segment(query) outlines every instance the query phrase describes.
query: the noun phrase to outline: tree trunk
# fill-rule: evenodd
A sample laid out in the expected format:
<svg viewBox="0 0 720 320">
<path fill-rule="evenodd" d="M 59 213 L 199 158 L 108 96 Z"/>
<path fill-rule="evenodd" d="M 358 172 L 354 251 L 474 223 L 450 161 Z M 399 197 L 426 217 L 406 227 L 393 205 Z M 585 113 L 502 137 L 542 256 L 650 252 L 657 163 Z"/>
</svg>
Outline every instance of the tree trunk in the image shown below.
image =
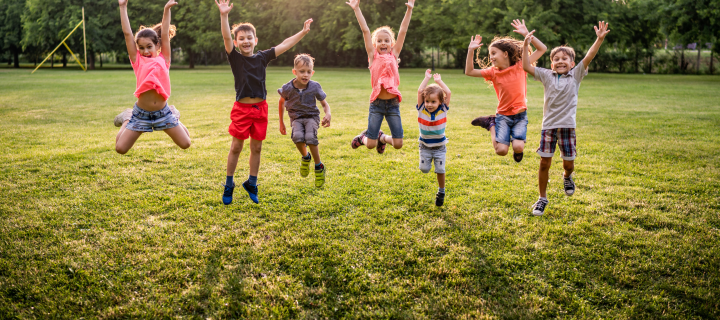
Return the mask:
<svg viewBox="0 0 720 320">
<path fill-rule="evenodd" d="M 680 68 L 681 73 L 685 74 L 685 68 L 684 51 L 684 44 L 681 49 L 681 59 Z"/>
<path fill-rule="evenodd" d="M 62 57 L 62 62 L 63 68 L 67 67 L 67 64 L 68 60 L 67 62 L 66 52 L 63 52 Z"/>
<path fill-rule="evenodd" d="M 651 74 L 652 74 L 653 55 L 652 53 L 649 57 L 648 73 Z"/>
<path fill-rule="evenodd" d="M 87 62 L 88 66 L 86 66 L 86 69 L 91 70 L 95 70 L 95 54 L 93 50 L 90 50 L 87 55 Z"/>
<path fill-rule="evenodd" d="M 700 74 L 700 69 L 699 71 L 700 66 L 701 54 L 702 49 L 698 42 L 698 46 L 696 47 L 698 50 L 698 54 L 696 68 L 696 73 L 699 74 Z"/>
<path fill-rule="evenodd" d="M 99 54 L 100 60 L 100 68 L 103 68 L 103 54 L 101 53 Z"/>
<path fill-rule="evenodd" d="M 54 68 L 54 54 L 55 54 L 54 52 L 51 56 L 51 68 Z"/>
<path fill-rule="evenodd" d="M 711 48 L 710 65 L 710 74 L 713 75 L 714 73 L 713 67 L 714 69 L 713 62 L 714 58 L 713 56 L 714 52 Z"/>
<path fill-rule="evenodd" d="M 187 52 L 189 67 L 190 69 L 194 69 L 195 65 L 194 64 L 194 53 L 192 49 L 188 49 Z"/>
<path fill-rule="evenodd" d="M 634 63 L 635 73 L 639 73 L 639 61 L 638 63 L 639 55 L 639 50 L 637 44 L 635 47 L 635 56 Z"/>
<path fill-rule="evenodd" d="M 13 53 L 14 64 L 14 68 L 19 68 L 19 50 L 17 49 L 15 49 Z"/>
</svg>

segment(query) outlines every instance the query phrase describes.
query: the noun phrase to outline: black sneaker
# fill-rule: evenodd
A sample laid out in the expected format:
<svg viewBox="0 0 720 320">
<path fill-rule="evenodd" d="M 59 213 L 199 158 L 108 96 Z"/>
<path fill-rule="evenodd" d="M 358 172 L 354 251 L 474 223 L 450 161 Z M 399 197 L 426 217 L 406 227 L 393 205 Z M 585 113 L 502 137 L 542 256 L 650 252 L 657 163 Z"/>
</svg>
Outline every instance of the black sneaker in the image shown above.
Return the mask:
<svg viewBox="0 0 720 320">
<path fill-rule="evenodd" d="M 495 125 L 495 120 L 496 116 L 492 115 L 491 116 L 479 117 L 471 121 L 471 124 L 475 126 L 479 126 L 489 131 L 492 126 Z"/>
<path fill-rule="evenodd" d="M 445 193 L 439 192 L 437 192 L 436 196 L 435 205 L 439 207 L 443 205 L 444 203 Z"/>
<path fill-rule="evenodd" d="M 572 178 L 572 174 L 570 177 L 563 177 L 564 183 L 564 189 L 565 193 L 567 196 L 571 196 L 574 194 L 575 190 L 575 184 Z"/>
<path fill-rule="evenodd" d="M 245 190 L 247 191 L 249 196 L 254 203 L 259 203 L 258 194 L 258 187 L 256 186 L 251 186 L 247 180 L 242 184 L 242 185 Z"/>
<path fill-rule="evenodd" d="M 533 211 L 532 212 L 533 215 L 537 216 L 541 216 L 545 213 L 544 212 L 546 205 L 547 207 L 548 201 L 543 199 L 539 199 L 532 207 Z"/>
<path fill-rule="evenodd" d="M 232 186 L 224 185 L 224 190 L 222 198 L 223 204 L 227 205 L 231 204 L 233 199 L 233 193 L 235 186 L 234 182 Z"/>
<path fill-rule="evenodd" d="M 514 160 L 518 163 L 522 161 L 524 153 L 522 152 L 518 153 L 514 153 L 513 156 Z"/>
</svg>

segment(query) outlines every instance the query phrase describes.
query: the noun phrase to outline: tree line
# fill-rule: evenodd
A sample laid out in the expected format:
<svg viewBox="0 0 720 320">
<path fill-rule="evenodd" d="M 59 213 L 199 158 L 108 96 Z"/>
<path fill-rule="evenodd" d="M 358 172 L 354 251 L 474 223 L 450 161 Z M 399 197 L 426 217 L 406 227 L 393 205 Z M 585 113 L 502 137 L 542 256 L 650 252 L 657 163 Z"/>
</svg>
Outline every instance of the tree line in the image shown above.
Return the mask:
<svg viewBox="0 0 720 320">
<path fill-rule="evenodd" d="M 512 19 L 525 19 L 529 29 L 537 29 L 536 35 L 550 48 L 565 44 L 576 48 L 579 60 L 596 39 L 592 26 L 601 20 L 610 22 L 611 32 L 593 67 L 597 71 L 636 72 L 659 72 L 654 67 L 664 72 L 700 72 L 701 49 L 696 58 L 684 55 L 689 44 L 711 51 L 709 73 L 714 69 L 712 56 L 720 52 L 720 0 L 418 0 L 401 57 L 401 67 L 425 67 L 428 48 L 435 48 L 454 58 L 450 67 L 462 68 L 471 34 L 481 34 L 486 46 L 495 35 L 512 35 Z M 99 53 L 113 53 L 121 63 L 127 61 L 117 1 L 109 0 L 0 0 L 0 57 L 18 67 L 21 56 L 28 62 L 41 60 L 81 21 L 81 7 L 86 9 L 87 59 L 89 68 L 94 70 Z M 314 18 L 312 30 L 292 51 L 313 54 L 318 66 L 342 66 L 363 67 L 367 65 L 362 35 L 351 9 L 343 0 L 237 0 L 230 16 L 230 23 L 250 22 L 257 26 L 258 49 L 268 48 L 300 30 L 305 19 Z M 182 0 L 173 10 L 173 23 L 179 28 L 172 46 L 181 50 L 185 61 L 191 68 L 198 64 L 226 64 L 218 10 L 213 0 Z M 362 0 L 361 7 L 371 29 L 385 25 L 398 29 L 406 7 L 402 0 Z M 128 10 L 133 30 L 137 31 L 140 25 L 150 25 L 160 22 L 165 0 L 130 0 Z M 66 41 L 73 51 L 82 53 L 82 34 L 78 33 Z M 292 59 L 293 54 L 281 56 L 275 64 L 287 65 Z M 549 65 L 547 54 L 539 65 Z M 656 53 L 666 49 L 671 53 L 663 56 Z M 63 55 L 66 50 L 62 49 L 57 53 Z"/>
</svg>

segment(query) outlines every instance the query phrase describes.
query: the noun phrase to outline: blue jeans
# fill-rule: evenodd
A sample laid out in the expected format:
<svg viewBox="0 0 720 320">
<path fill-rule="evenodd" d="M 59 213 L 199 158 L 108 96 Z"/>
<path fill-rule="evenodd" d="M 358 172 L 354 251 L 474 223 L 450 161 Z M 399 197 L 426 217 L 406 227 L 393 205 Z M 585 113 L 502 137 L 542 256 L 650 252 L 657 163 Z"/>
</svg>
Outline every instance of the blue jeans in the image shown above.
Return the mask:
<svg viewBox="0 0 720 320">
<path fill-rule="evenodd" d="M 495 124 L 496 136 L 496 142 L 502 144 L 509 146 L 512 140 L 519 140 L 526 141 L 526 137 L 528 120 L 526 111 L 510 116 L 505 116 L 500 114 L 496 114 Z"/>
<path fill-rule="evenodd" d="M 391 132 L 392 137 L 396 139 L 403 139 L 403 130 L 401 120 L 398 97 L 389 100 L 375 99 L 369 106 L 368 127 L 365 134 L 368 139 L 373 139 L 375 140 L 379 138 L 379 131 L 384 117 L 386 119 Z"/>
<path fill-rule="evenodd" d="M 132 116 L 126 127 L 129 130 L 139 132 L 148 132 L 159 131 L 173 128 L 179 125 L 179 121 L 172 113 L 167 103 L 163 109 L 156 111 L 147 111 L 139 107 L 135 104 L 133 108 Z"/>
</svg>

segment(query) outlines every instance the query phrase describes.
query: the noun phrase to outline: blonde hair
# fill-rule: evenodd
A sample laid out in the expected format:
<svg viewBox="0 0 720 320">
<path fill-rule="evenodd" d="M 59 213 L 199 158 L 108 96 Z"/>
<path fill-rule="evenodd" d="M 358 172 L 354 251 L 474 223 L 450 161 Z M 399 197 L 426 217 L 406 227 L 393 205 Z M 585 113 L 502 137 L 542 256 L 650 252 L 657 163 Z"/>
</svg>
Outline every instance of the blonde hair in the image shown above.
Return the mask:
<svg viewBox="0 0 720 320">
<path fill-rule="evenodd" d="M 391 39 L 391 43 L 394 45 L 396 41 L 395 38 L 395 34 L 390 26 L 383 26 L 376 29 L 372 32 L 372 34 L 371 39 L 373 44 L 375 44 L 377 39 L 377 34 L 380 32 L 385 32 L 389 35 Z"/>
<path fill-rule="evenodd" d="M 314 61 L 315 59 L 311 56 L 308 54 L 303 53 L 296 55 L 294 59 L 294 68 L 300 67 L 300 66 L 304 65 L 308 66 L 312 69 L 314 66 Z"/>
<path fill-rule="evenodd" d="M 136 33 L 135 38 L 136 43 L 141 38 L 147 38 L 151 40 L 155 45 L 159 45 L 161 40 L 162 30 L 162 22 L 157 24 L 150 27 L 140 26 L 139 31 Z M 171 39 L 175 36 L 176 32 L 176 28 L 174 25 L 170 25 L 169 30 L 169 38 Z"/>
<path fill-rule="evenodd" d="M 445 93 L 439 85 L 433 83 L 425 87 L 422 92 L 422 97 L 424 101 L 426 97 L 430 95 L 437 94 L 441 104 L 444 103 L 445 97 Z"/>
<path fill-rule="evenodd" d="M 572 62 L 573 61 L 575 60 L 575 52 L 573 48 L 565 45 L 564 45 L 557 47 L 553 48 L 550 54 L 550 58 L 551 62 L 553 58 L 558 52 L 562 52 L 570 56 Z"/>
</svg>

